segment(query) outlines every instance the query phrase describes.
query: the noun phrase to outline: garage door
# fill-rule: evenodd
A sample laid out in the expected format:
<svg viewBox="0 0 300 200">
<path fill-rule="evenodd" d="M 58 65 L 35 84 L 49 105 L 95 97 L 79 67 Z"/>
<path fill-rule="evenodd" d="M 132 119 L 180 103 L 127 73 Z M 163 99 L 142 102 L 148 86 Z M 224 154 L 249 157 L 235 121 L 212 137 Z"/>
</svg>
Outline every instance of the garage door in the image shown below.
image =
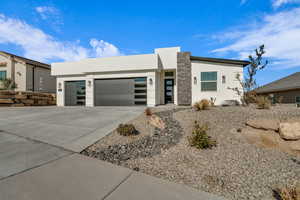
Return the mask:
<svg viewBox="0 0 300 200">
<path fill-rule="evenodd" d="M 95 90 L 94 95 L 95 93 L 95 106 L 124 106 L 143 105 L 147 105 L 147 83 L 146 78 L 137 78 L 115 79 L 109 79 L 95 80 L 95 87 L 94 85 Z"/>
<path fill-rule="evenodd" d="M 69 81 L 65 82 L 65 104 L 66 106 L 70 106 L 85 105 L 85 99 L 86 97 L 85 92 L 86 94 L 85 85 L 85 81 Z"/>
</svg>

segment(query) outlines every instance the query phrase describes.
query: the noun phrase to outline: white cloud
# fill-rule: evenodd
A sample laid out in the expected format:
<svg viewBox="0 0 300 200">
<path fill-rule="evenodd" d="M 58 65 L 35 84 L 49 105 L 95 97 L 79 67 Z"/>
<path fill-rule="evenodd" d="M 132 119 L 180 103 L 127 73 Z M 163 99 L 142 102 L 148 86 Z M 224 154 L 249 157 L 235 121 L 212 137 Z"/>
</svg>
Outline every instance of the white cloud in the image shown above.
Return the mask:
<svg viewBox="0 0 300 200">
<path fill-rule="evenodd" d="M 244 59 L 248 56 L 247 55 L 260 45 L 265 43 L 267 52 L 266 54 L 277 68 L 285 68 L 300 67 L 300 19 L 300 8 L 295 8 L 288 11 L 283 12 L 279 12 L 275 14 L 271 15 L 266 15 L 258 22 L 254 23 L 241 29 L 234 31 L 231 30 L 226 33 L 219 34 L 219 38 L 226 39 L 231 43 L 224 47 L 213 50 L 214 53 L 232 53 L 237 54 L 239 58 Z"/>
<path fill-rule="evenodd" d="M 96 57 L 108 57 L 112 56 L 121 55 L 118 48 L 112 44 L 109 43 L 102 40 L 92 39 L 90 40 L 90 44 L 94 50 L 96 54 Z"/>
<path fill-rule="evenodd" d="M 291 3 L 300 3 L 300 0 L 273 0 L 272 5 L 274 8 L 277 8 L 286 4 Z"/>
<path fill-rule="evenodd" d="M 98 41 L 94 39 L 91 40 L 91 48 L 86 48 L 80 45 L 79 46 L 79 42 L 63 42 L 58 40 L 47 34 L 41 30 L 30 25 L 23 21 L 17 19 L 9 18 L 4 15 L 0 15 L 0 43 L 11 44 L 16 45 L 20 47 L 24 50 L 24 56 L 29 58 L 38 60 L 44 62 L 49 62 L 52 60 L 61 60 L 66 61 L 77 60 L 89 57 L 96 56 L 101 57 L 105 56 L 109 56 L 120 55 L 118 48 L 111 44 L 102 40 Z"/>
<path fill-rule="evenodd" d="M 38 6 L 40 7 L 36 7 L 35 9 L 37 13 L 40 13 L 38 14 L 42 17 L 41 18 L 45 20 L 52 16 L 58 16 L 59 14 L 59 10 L 54 7 L 48 6 Z"/>
</svg>

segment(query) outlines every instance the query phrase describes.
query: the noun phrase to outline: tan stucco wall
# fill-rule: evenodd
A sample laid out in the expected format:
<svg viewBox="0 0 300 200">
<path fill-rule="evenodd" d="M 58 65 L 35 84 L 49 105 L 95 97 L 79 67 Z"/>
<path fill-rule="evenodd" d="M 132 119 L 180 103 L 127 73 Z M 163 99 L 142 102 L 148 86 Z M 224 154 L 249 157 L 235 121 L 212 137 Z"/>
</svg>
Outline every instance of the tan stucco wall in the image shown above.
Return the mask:
<svg viewBox="0 0 300 200">
<path fill-rule="evenodd" d="M 25 63 L 15 62 L 15 82 L 17 86 L 16 90 L 19 91 L 26 91 L 26 65 Z"/>
<path fill-rule="evenodd" d="M 0 55 L 0 62 L 5 62 L 8 64 L 5 66 L 0 66 L 0 71 L 6 71 L 7 73 L 7 78 L 11 78 L 11 66 L 12 64 L 10 59 L 9 56 Z"/>
</svg>

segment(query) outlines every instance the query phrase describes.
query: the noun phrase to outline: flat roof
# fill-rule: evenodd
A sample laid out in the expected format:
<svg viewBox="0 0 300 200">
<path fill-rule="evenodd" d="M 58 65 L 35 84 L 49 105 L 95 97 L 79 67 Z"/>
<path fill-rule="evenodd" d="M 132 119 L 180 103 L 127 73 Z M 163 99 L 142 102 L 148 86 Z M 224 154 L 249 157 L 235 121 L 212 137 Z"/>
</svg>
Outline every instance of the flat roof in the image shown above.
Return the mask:
<svg viewBox="0 0 300 200">
<path fill-rule="evenodd" d="M 191 56 L 190 59 L 193 60 L 202 61 L 218 63 L 232 64 L 237 65 L 242 65 L 244 67 L 250 64 L 250 62 L 248 61 L 239 60 L 229 59 L 214 58 L 204 57 L 195 56 Z"/>
</svg>

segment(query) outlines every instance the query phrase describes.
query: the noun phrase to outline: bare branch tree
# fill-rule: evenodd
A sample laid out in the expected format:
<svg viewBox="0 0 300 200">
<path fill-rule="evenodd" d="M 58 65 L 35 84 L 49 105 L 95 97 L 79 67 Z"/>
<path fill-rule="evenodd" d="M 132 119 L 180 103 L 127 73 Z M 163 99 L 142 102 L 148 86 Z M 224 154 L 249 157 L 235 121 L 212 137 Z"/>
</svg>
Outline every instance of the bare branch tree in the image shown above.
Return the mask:
<svg viewBox="0 0 300 200">
<path fill-rule="evenodd" d="M 232 88 L 228 87 L 228 89 L 235 91 L 237 95 L 241 97 L 241 101 L 243 105 L 248 105 L 250 100 L 256 95 L 250 92 L 257 88 L 257 84 L 256 81 L 255 76 L 257 72 L 263 69 L 267 66 L 268 62 L 268 61 L 263 59 L 263 55 L 267 52 L 265 52 L 265 47 L 266 46 L 262 45 L 257 49 L 255 49 L 255 58 L 251 55 L 249 55 L 249 59 L 250 63 L 246 68 L 247 72 L 243 81 L 240 74 L 237 74 L 236 78 L 239 82 L 241 86 L 242 87 L 238 87 Z"/>
</svg>

